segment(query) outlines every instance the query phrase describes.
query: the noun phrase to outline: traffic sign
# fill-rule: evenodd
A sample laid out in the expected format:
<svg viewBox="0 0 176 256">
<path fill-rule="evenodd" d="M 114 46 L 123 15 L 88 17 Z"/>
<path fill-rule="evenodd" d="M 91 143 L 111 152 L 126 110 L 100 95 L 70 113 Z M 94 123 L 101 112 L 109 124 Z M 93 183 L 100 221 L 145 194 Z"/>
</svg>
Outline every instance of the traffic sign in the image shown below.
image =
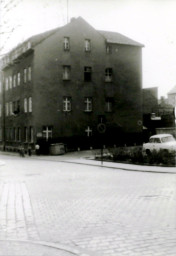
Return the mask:
<svg viewBox="0 0 176 256">
<path fill-rule="evenodd" d="M 106 125 L 103 123 L 99 123 L 97 126 L 97 128 L 98 132 L 102 134 L 105 133 L 106 129 Z"/>
</svg>

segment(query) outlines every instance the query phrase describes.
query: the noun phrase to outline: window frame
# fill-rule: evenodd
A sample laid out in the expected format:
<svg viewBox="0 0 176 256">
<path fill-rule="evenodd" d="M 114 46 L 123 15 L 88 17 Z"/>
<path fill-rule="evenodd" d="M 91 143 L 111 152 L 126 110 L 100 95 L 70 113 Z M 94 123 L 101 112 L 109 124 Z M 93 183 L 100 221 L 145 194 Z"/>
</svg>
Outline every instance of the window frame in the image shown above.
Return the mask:
<svg viewBox="0 0 176 256">
<path fill-rule="evenodd" d="M 107 97 L 105 101 L 105 110 L 108 114 L 109 113 L 113 112 L 113 98 L 111 97 Z"/>
<path fill-rule="evenodd" d="M 88 66 L 85 66 L 84 69 L 84 82 L 88 82 L 92 81 L 92 67 Z"/>
<path fill-rule="evenodd" d="M 72 101 L 71 97 L 67 96 L 63 97 L 63 112 L 71 112 L 72 108 Z"/>
<path fill-rule="evenodd" d="M 63 70 L 62 79 L 65 81 L 70 80 L 71 72 L 71 66 L 67 65 L 65 65 L 63 66 Z"/>
<path fill-rule="evenodd" d="M 112 82 L 113 80 L 113 69 L 109 67 L 105 69 L 105 82 Z"/>
<path fill-rule="evenodd" d="M 64 37 L 63 46 L 64 51 L 69 51 L 70 49 L 70 38 L 68 37 Z"/>
<path fill-rule="evenodd" d="M 28 102 L 27 98 L 24 98 L 24 113 L 27 113 L 28 111 Z"/>
<path fill-rule="evenodd" d="M 84 100 L 85 107 L 84 111 L 87 112 L 92 112 L 93 110 L 93 101 L 92 97 L 85 97 Z"/>
<path fill-rule="evenodd" d="M 85 43 L 84 47 L 85 45 L 85 52 L 91 52 L 91 40 L 89 39 L 85 39 L 84 45 Z"/>
<path fill-rule="evenodd" d="M 29 97 L 28 100 L 28 112 L 31 113 L 32 113 L 32 97 Z"/>
</svg>

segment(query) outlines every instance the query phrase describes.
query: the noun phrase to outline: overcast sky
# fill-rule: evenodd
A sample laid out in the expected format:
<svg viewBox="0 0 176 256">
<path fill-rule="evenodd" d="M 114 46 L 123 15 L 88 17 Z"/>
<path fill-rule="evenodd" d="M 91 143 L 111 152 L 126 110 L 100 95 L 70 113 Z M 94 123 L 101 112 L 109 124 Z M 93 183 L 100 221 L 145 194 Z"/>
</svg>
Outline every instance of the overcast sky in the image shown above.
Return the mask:
<svg viewBox="0 0 176 256">
<path fill-rule="evenodd" d="M 143 49 L 143 87 L 158 87 L 159 92 L 159 96 L 166 96 L 168 91 L 172 89 L 176 83 L 176 0 L 0 0 L 1 38 L 0 47 L 2 47 L 1 54 L 6 52 L 32 35 L 63 25 L 67 24 L 67 12 L 68 18 L 81 16 L 91 25 L 96 29 L 113 31 L 121 33 L 145 45 Z"/>
</svg>

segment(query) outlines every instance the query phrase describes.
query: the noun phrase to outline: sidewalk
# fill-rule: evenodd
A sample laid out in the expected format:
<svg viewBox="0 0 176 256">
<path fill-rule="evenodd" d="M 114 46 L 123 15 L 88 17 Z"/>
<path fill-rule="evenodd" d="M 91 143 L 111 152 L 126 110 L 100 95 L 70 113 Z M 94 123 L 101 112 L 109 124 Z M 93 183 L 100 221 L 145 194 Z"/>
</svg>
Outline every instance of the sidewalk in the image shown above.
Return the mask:
<svg viewBox="0 0 176 256">
<path fill-rule="evenodd" d="M 33 155 L 30 157 L 27 155 L 24 157 L 50 161 L 64 162 L 78 164 L 88 165 L 93 166 L 97 166 L 115 169 L 130 171 L 150 172 L 157 173 L 171 173 L 176 174 L 176 167 L 170 167 L 154 166 L 150 166 L 133 164 L 121 163 L 106 161 L 99 161 L 94 159 L 96 154 L 100 154 L 100 150 L 86 150 L 84 151 L 80 151 L 70 152 L 63 155 L 53 155 L 55 156 L 49 155 L 42 155 L 36 156 L 38 155 Z M 7 152 L 0 152 L 0 154 L 18 156 L 18 154 L 17 153 Z M 4 161 L 0 161 L 0 165 L 4 165 Z"/>
<path fill-rule="evenodd" d="M 46 160 L 71 163 L 77 164 L 81 164 L 93 166 L 97 166 L 109 168 L 124 170 L 129 171 L 151 172 L 164 173 L 171 173 L 176 174 L 176 167 L 171 167 L 153 166 L 149 166 L 133 164 L 120 163 L 107 161 L 103 161 L 103 162 L 96 160 L 94 160 L 95 155 L 101 151 L 99 150 L 90 150 L 86 151 L 82 151 L 67 153 L 65 155 L 51 156 L 34 156 L 37 158 L 42 160 Z"/>
</svg>

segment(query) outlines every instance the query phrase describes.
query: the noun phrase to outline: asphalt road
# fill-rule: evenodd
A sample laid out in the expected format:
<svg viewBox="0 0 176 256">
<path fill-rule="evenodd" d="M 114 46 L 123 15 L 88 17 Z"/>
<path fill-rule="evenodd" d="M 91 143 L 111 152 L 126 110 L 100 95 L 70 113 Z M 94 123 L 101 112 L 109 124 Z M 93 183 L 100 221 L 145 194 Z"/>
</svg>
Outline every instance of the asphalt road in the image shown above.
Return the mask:
<svg viewBox="0 0 176 256">
<path fill-rule="evenodd" d="M 176 174 L 160 173 L 137 172 L 91 166 L 28 158 L 21 158 L 17 156 L 9 156 L 1 155 L 1 160 L 5 164 L 0 166 L 0 256 L 5 255 L 21 255 L 25 256 L 34 255 L 32 250 L 36 250 L 35 256 L 46 255 L 71 255 L 132 256 L 150 255 L 167 256 L 176 255 Z"/>
</svg>

